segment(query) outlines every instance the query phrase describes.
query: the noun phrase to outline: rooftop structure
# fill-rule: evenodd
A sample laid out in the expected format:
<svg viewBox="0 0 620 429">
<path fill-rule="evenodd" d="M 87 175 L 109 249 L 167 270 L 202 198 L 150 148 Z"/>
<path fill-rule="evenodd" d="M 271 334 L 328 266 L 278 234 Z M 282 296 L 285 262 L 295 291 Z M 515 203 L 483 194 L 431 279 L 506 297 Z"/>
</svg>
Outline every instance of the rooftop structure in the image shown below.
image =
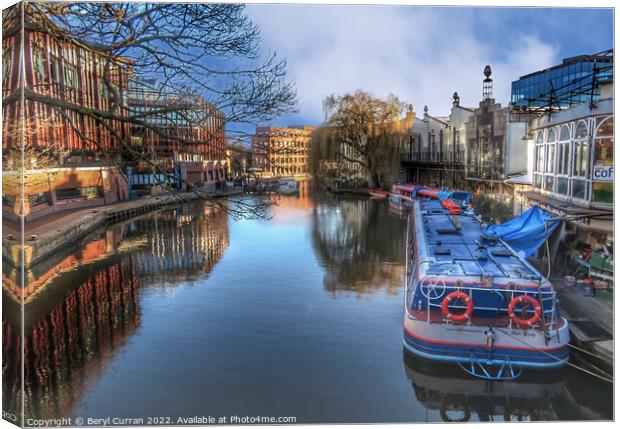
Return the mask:
<svg viewBox="0 0 620 429">
<path fill-rule="evenodd" d="M 600 96 L 599 83 L 613 77 L 613 48 L 593 55 L 582 55 L 564 59 L 561 64 L 520 77 L 517 81 L 512 82 L 511 99 L 513 110 L 540 111 L 563 109 L 578 104 L 596 102 Z"/>
</svg>

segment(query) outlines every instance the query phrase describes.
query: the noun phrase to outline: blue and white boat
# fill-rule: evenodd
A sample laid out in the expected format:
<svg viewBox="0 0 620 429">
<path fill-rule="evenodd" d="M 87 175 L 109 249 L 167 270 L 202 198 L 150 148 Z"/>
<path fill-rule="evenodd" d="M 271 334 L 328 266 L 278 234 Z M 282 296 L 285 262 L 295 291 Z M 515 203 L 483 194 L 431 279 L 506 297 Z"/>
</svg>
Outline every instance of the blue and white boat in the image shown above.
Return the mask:
<svg viewBox="0 0 620 429">
<path fill-rule="evenodd" d="M 473 375 L 489 379 L 515 379 L 523 368 L 550 368 L 563 366 L 569 358 L 569 334 L 567 321 L 559 315 L 558 303 L 553 285 L 545 278 L 521 255 L 499 238 L 484 234 L 482 222 L 471 209 L 449 210 L 437 200 L 419 200 L 413 202 L 413 210 L 408 219 L 407 236 L 404 326 L 404 346 L 411 354 L 431 360 L 456 363 Z"/>
</svg>

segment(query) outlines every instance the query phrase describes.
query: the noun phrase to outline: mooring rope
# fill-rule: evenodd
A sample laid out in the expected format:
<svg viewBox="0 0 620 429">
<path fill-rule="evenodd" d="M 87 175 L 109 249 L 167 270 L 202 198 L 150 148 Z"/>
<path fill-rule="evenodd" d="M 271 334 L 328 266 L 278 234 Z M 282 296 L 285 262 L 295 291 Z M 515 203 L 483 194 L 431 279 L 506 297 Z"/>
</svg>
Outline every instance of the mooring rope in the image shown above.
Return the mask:
<svg viewBox="0 0 620 429">
<path fill-rule="evenodd" d="M 605 361 L 613 360 L 608 357 L 597 354 L 584 349 L 569 343 L 568 346 L 580 351 L 584 353 L 598 358 L 602 360 L 607 360 Z"/>
<path fill-rule="evenodd" d="M 562 361 L 559 358 L 541 349 L 536 347 L 522 339 L 500 328 L 494 327 L 499 331 L 511 337 L 533 349 L 542 353 L 558 361 Z M 612 384 L 614 383 L 613 379 L 608 378 L 604 376 L 597 374 L 570 362 L 566 362 L 567 365 L 584 372 Z M 603 371 L 598 368 L 598 370 Z M 595 368 L 597 367 L 593 365 Z"/>
</svg>

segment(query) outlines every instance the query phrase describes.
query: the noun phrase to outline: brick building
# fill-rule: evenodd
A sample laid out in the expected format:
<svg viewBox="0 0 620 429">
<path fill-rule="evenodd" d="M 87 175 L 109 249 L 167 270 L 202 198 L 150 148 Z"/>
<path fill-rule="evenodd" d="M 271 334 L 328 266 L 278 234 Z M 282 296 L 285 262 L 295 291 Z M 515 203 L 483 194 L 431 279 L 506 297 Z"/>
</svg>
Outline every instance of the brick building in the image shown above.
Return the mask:
<svg viewBox="0 0 620 429">
<path fill-rule="evenodd" d="M 119 138 L 128 139 L 131 131 L 128 123 L 113 119 L 98 120 L 79 111 L 78 107 L 127 115 L 127 110 L 121 100 L 127 88 L 130 65 L 126 59 L 116 57 L 112 58 L 83 43 L 70 38 L 33 4 L 22 2 L 4 11 L 2 48 L 3 126 L 3 213 L 6 217 L 16 219 L 21 213 L 27 220 L 61 210 L 113 202 L 127 198 L 127 184 L 113 161 Z M 48 100 L 67 102 L 73 107 L 69 108 L 54 107 Z M 23 127 L 20 107 L 22 87 L 25 93 Z M 25 172 L 23 191 L 19 178 L 22 168 Z M 105 71 L 110 77 L 106 80 L 102 79 Z M 24 19 L 23 34 L 21 24 L 22 14 Z M 25 143 L 21 147 L 22 130 Z"/>
<path fill-rule="evenodd" d="M 159 166 L 163 173 L 174 173 L 172 180 L 177 187 L 184 187 L 178 179 L 200 186 L 226 180 L 227 170 L 226 152 L 225 117 L 224 113 L 200 96 L 189 94 L 173 95 L 158 87 L 156 80 L 145 80 L 131 79 L 129 83 L 128 104 L 131 114 L 141 115 L 145 112 L 153 112 L 144 119 L 145 125 L 132 123 L 131 142 L 142 152 L 149 153 L 148 159 Z M 152 174 L 152 166 L 142 162 L 132 166 L 129 176 L 130 185 L 135 189 L 159 183 Z"/>
<path fill-rule="evenodd" d="M 309 163 L 310 141 L 312 134 L 316 127 L 306 126 L 279 128 L 270 126 L 256 127 L 256 132 L 252 139 L 253 166 L 259 175 L 279 177 L 284 176 L 305 176 L 309 174 Z"/>
</svg>

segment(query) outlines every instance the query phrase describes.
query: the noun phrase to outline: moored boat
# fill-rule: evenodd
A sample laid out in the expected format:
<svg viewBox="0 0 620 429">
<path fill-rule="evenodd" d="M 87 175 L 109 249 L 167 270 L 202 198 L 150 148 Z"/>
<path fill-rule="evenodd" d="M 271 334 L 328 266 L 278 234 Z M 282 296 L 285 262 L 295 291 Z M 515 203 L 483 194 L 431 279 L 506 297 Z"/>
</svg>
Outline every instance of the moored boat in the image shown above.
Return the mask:
<svg viewBox="0 0 620 429">
<path fill-rule="evenodd" d="M 369 195 L 370 193 L 371 197 L 380 198 L 386 198 L 389 196 L 389 192 L 383 190 L 379 188 L 377 188 L 369 191 Z"/>
<path fill-rule="evenodd" d="M 295 194 L 295 193 L 299 192 L 298 185 L 297 181 L 296 181 L 292 179 L 280 179 L 278 182 L 278 191 L 280 194 L 287 195 Z"/>
<path fill-rule="evenodd" d="M 411 208 L 416 197 L 416 192 L 419 187 L 410 185 L 397 185 L 392 186 L 391 192 L 389 194 L 389 202 L 391 206 L 400 210 L 408 210 Z"/>
<path fill-rule="evenodd" d="M 407 271 L 405 289 L 404 346 L 410 353 L 430 360 L 457 363 L 464 369 L 474 375 L 492 379 L 517 378 L 522 368 L 549 368 L 563 366 L 568 359 L 569 334 L 567 321 L 559 315 L 555 290 L 549 281 L 501 239 L 485 235 L 482 230 L 482 224 L 471 209 L 464 209 L 459 205 L 433 200 L 419 200 L 414 202 L 407 229 Z"/>
</svg>

